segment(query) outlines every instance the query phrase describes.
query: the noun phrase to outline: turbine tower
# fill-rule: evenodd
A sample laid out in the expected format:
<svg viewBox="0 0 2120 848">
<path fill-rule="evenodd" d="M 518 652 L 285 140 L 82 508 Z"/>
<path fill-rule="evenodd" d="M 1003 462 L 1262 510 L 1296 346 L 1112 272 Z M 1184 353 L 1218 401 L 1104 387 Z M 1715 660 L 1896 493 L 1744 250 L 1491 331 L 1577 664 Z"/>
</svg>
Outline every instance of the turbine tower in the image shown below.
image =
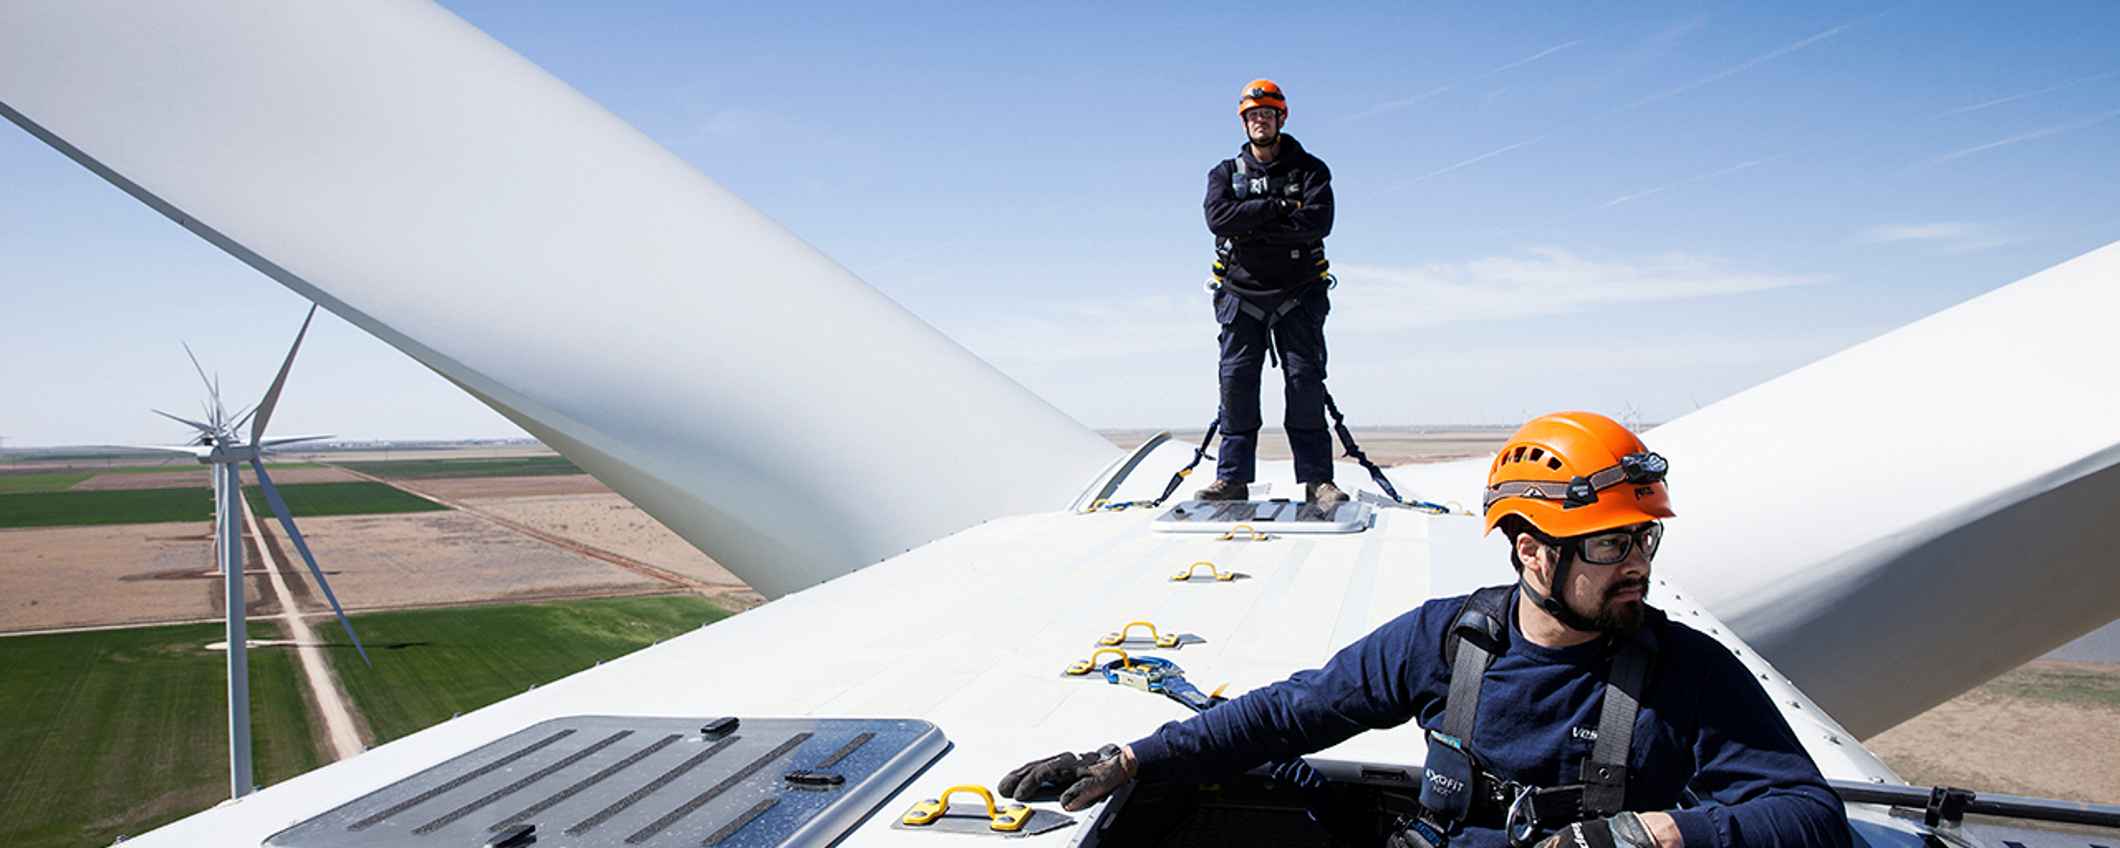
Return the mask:
<svg viewBox="0 0 2120 848">
<path fill-rule="evenodd" d="M 230 415 L 221 401 L 217 378 L 209 379 L 186 344 L 187 353 L 206 388 L 205 421 L 187 419 L 159 410 L 151 411 L 196 429 L 194 439 L 182 446 L 141 445 L 137 447 L 182 453 L 212 467 L 215 505 L 215 545 L 217 562 L 225 583 L 230 776 L 231 798 L 239 798 L 254 791 L 252 776 L 243 562 L 241 540 L 241 466 L 248 463 L 275 517 L 308 568 L 364 663 L 373 665 L 266 469 L 262 457 L 276 446 L 330 437 L 317 435 L 265 438 L 264 433 L 316 308 L 313 304 L 271 387 L 253 410 Z M 247 439 L 241 431 L 246 423 L 250 424 Z"/>
</svg>

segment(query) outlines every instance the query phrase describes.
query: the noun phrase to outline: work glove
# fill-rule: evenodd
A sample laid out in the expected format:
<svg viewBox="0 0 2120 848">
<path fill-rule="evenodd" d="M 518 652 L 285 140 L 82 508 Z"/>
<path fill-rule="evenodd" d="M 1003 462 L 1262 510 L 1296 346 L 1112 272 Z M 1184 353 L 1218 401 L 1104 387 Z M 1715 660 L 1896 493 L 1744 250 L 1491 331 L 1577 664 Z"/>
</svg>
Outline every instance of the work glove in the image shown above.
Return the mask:
<svg viewBox="0 0 2120 848">
<path fill-rule="evenodd" d="M 1291 785 L 1304 791 L 1316 791 L 1328 785 L 1328 781 L 1304 760 L 1299 757 L 1290 760 L 1269 765 L 1267 775 L 1271 780 Z"/>
<path fill-rule="evenodd" d="M 1030 762 L 1011 771 L 996 785 L 1001 794 L 1014 800 L 1028 801 L 1041 796 L 1049 787 L 1060 791 L 1059 800 L 1066 811 L 1079 811 L 1106 797 L 1133 777 L 1121 749 L 1118 745 L 1107 745 L 1097 751 L 1083 754 L 1065 753 Z"/>
<path fill-rule="evenodd" d="M 1608 818 L 1597 819 L 1570 824 L 1537 844 L 1536 848 L 1657 848 L 1657 843 L 1637 814 L 1633 812 L 1623 812 Z"/>
<path fill-rule="evenodd" d="M 1385 842 L 1385 848 L 1435 848 L 1447 844 L 1448 838 L 1438 830 L 1426 824 L 1403 820 L 1393 827 Z"/>
</svg>

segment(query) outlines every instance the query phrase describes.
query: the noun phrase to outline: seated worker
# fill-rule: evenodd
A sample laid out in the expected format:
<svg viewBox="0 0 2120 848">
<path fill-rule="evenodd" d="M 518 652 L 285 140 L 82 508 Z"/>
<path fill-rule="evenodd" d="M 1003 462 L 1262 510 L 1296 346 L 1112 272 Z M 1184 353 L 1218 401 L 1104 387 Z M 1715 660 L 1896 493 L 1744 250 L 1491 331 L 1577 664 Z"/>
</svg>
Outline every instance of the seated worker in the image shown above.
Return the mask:
<svg viewBox="0 0 2120 848">
<path fill-rule="evenodd" d="M 1570 411 L 1533 419 L 1514 434 L 1491 465 L 1484 505 L 1487 531 L 1500 527 L 1510 540 L 1517 584 L 1427 602 L 1341 650 L 1321 669 L 1303 671 L 1131 742 L 1090 754 L 1063 754 L 1024 765 L 1001 779 L 1001 792 L 1019 799 L 1055 790 L 1068 811 L 1086 808 L 1129 780 L 1207 782 L 1330 747 L 1361 732 L 1415 721 L 1429 733 L 1418 816 L 1393 825 L 1384 844 L 1409 848 L 1684 846 L 1850 846 L 1846 810 L 1755 678 L 1722 645 L 1646 604 L 1651 570 L 1669 508 L 1664 461 L 1624 427 L 1598 414 Z"/>
</svg>

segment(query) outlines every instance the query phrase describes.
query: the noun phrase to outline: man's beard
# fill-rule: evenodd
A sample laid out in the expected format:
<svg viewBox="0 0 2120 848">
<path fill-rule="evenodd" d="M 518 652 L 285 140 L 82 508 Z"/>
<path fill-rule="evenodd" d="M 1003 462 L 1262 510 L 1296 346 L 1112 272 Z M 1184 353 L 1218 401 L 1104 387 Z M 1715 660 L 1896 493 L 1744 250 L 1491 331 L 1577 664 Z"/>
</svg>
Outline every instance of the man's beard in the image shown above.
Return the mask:
<svg viewBox="0 0 2120 848">
<path fill-rule="evenodd" d="M 1271 148 L 1277 145 L 1281 138 L 1281 133 L 1277 130 L 1266 136 L 1263 140 L 1251 137 L 1247 132 L 1247 140 L 1253 145 L 1263 148 Z"/>
<path fill-rule="evenodd" d="M 1630 635 L 1640 628 L 1645 618 L 1646 608 L 1647 580 L 1619 582 L 1608 588 L 1597 609 L 1587 615 L 1570 602 L 1570 610 L 1590 623 L 1594 631 L 1625 636 Z M 1642 597 L 1620 600 L 1613 597 L 1620 592 L 1637 587 L 1642 590 Z"/>
</svg>

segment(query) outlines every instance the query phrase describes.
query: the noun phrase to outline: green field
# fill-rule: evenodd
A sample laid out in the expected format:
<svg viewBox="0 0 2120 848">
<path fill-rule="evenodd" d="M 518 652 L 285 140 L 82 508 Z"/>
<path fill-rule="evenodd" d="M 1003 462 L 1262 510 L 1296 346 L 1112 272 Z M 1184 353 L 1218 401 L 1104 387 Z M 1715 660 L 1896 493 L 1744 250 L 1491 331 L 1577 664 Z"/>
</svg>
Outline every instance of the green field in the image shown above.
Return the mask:
<svg viewBox="0 0 2120 848">
<path fill-rule="evenodd" d="M 64 491 L 81 482 L 97 476 L 111 474 L 131 475 L 136 474 L 159 474 L 191 472 L 197 476 L 194 482 L 179 484 L 169 488 L 192 488 L 208 484 L 208 473 L 205 467 L 189 460 L 168 465 L 101 468 L 91 467 L 56 467 L 31 471 L 12 470 L 0 473 L 0 494 L 15 493 Z M 275 472 L 286 469 L 319 467 L 310 463 L 270 463 L 268 469 Z"/>
<path fill-rule="evenodd" d="M 93 476 L 94 472 L 61 471 L 57 472 L 18 473 L 0 474 L 0 494 L 58 491 L 64 490 Z"/>
<path fill-rule="evenodd" d="M 365 716 L 379 743 L 396 738 L 608 660 L 727 616 L 729 612 L 695 595 L 664 596 L 362 614 L 351 616 L 376 665 L 365 668 L 351 650 L 332 651 L 333 664 L 356 708 Z"/>
<path fill-rule="evenodd" d="M 356 481 L 346 482 L 276 485 L 285 502 L 294 517 L 374 514 L 439 511 L 449 508 L 380 483 Z M 254 513 L 263 518 L 273 515 L 269 504 L 258 486 L 245 486 L 245 495 Z"/>
<path fill-rule="evenodd" d="M 127 524 L 209 520 L 214 516 L 211 489 L 202 487 L 135 490 L 0 492 L 0 528 Z M 399 513 L 447 510 L 443 506 L 380 483 L 357 481 L 349 482 L 279 485 L 278 489 L 296 517 Z M 254 512 L 262 517 L 272 516 L 269 504 L 256 486 L 245 486 L 245 494 Z"/>
<path fill-rule="evenodd" d="M 210 488 L 202 487 L 135 490 L 66 491 L 15 492 L 0 494 L 0 528 L 126 524 L 210 520 L 213 515 L 213 499 Z"/>
<path fill-rule="evenodd" d="M 225 655 L 203 648 L 223 635 L 220 625 L 181 626 L 0 638 L 0 666 L 7 680 L 0 693 L 0 813 L 0 846 L 105 846 L 121 835 L 134 835 L 220 802 L 227 794 Z M 260 648 L 250 652 L 255 780 L 265 786 L 316 767 L 326 761 L 304 705 L 294 656 L 285 650 Z M 277 624 L 253 623 L 252 638 L 280 638 Z"/>
<path fill-rule="evenodd" d="M 544 476 L 580 474 L 584 472 L 563 456 L 535 456 L 531 457 L 399 460 L 337 463 L 342 466 L 366 474 L 395 479 L 419 479 L 438 478 Z"/>
<path fill-rule="evenodd" d="M 2120 675 L 2111 666 L 2101 667 L 2083 663 L 2032 663 L 2004 674 L 1983 685 L 1980 691 L 1997 693 L 2014 697 L 2058 702 L 2073 705 L 2120 707 Z"/>
</svg>

